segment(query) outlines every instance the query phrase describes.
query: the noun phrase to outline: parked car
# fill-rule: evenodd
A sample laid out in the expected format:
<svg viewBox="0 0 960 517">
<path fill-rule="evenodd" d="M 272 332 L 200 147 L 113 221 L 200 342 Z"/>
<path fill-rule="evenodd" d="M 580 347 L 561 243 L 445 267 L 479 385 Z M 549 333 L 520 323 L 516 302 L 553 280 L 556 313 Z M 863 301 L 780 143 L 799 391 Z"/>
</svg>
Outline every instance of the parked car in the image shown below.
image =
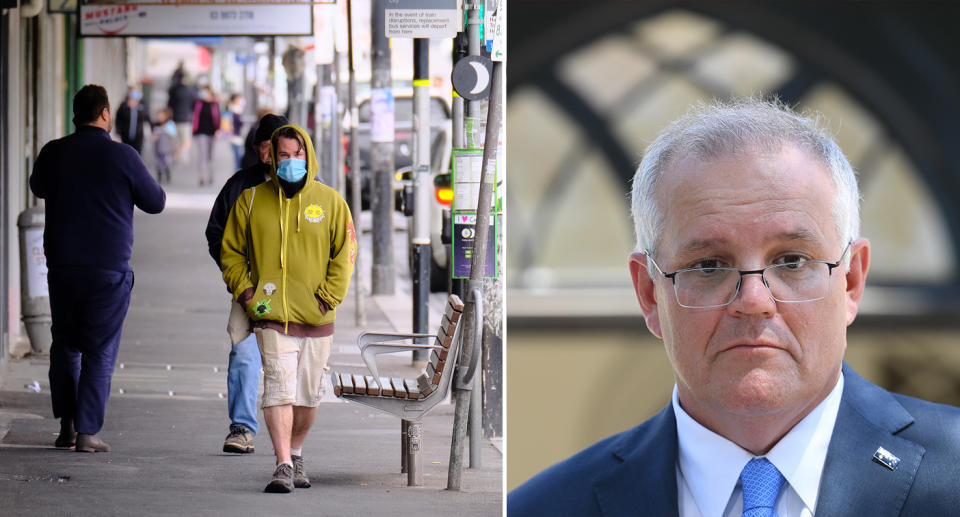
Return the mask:
<svg viewBox="0 0 960 517">
<path fill-rule="evenodd" d="M 449 291 L 450 275 L 449 267 L 451 255 L 450 232 L 451 216 L 450 211 L 453 198 L 452 176 L 448 170 L 432 175 L 432 192 L 430 206 L 430 247 L 429 284 L 431 293 Z M 412 241 L 411 235 L 413 228 L 411 203 L 413 202 L 412 190 L 413 186 L 411 166 L 397 171 L 398 180 L 404 185 L 401 206 L 408 217 L 408 244 Z M 411 275 L 415 274 L 412 245 L 408 249 L 408 264 Z"/>
<path fill-rule="evenodd" d="M 413 118 L 413 94 L 405 92 L 394 97 L 395 120 L 394 165 L 396 171 L 412 165 L 414 145 Z M 431 151 L 439 144 L 447 152 L 438 156 L 431 152 L 431 171 L 442 171 L 449 167 L 449 155 L 451 147 L 452 129 L 450 110 L 447 101 L 441 97 L 430 97 Z M 371 164 L 371 106 L 369 97 L 360 102 L 358 106 L 359 119 L 357 128 L 358 136 L 360 181 L 361 187 L 361 209 L 369 209 L 372 189 Z M 352 185 L 350 174 L 354 171 L 347 153 L 347 195 L 349 200 Z M 395 190 L 399 190 L 400 185 L 395 183 Z"/>
</svg>

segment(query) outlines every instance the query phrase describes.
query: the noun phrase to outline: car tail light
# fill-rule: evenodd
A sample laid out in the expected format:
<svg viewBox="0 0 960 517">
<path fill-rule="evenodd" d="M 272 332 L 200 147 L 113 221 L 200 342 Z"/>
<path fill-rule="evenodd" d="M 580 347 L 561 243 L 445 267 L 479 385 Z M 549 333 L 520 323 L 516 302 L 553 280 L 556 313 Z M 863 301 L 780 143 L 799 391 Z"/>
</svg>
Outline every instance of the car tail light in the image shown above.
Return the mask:
<svg viewBox="0 0 960 517">
<path fill-rule="evenodd" d="M 449 187 L 435 187 L 435 197 L 439 204 L 446 206 L 451 206 L 454 195 L 453 189 Z"/>
</svg>

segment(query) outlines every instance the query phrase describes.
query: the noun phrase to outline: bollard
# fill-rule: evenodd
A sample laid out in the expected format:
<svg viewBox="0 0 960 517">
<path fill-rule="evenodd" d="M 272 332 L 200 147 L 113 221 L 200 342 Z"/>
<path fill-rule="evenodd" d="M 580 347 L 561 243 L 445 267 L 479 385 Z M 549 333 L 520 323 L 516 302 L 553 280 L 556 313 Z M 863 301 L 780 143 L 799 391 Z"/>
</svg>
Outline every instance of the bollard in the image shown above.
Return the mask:
<svg viewBox="0 0 960 517">
<path fill-rule="evenodd" d="M 408 473 L 408 463 L 407 459 L 408 451 L 408 431 L 409 421 L 405 420 L 401 420 L 401 473 Z"/>
<path fill-rule="evenodd" d="M 18 218 L 21 273 L 21 307 L 22 317 L 31 346 L 31 352 L 37 354 L 48 354 L 52 343 L 51 316 L 47 278 L 47 268 L 43 245 L 43 238 L 45 222 L 45 209 L 41 207 L 32 207 L 22 212 Z"/>
<path fill-rule="evenodd" d="M 422 486 L 422 480 L 421 450 L 422 428 L 422 423 L 418 421 L 412 421 L 408 423 L 407 432 L 407 457 L 406 461 L 407 465 L 408 482 L 408 486 Z"/>
</svg>

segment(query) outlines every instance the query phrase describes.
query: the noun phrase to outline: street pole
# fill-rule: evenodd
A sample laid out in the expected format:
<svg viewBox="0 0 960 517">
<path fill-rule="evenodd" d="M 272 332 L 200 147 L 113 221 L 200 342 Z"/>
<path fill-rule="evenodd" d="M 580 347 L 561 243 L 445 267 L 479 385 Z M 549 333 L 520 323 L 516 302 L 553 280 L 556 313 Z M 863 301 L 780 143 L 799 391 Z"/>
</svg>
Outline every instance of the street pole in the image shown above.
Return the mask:
<svg viewBox="0 0 960 517">
<path fill-rule="evenodd" d="M 335 157 L 331 152 L 331 145 L 330 141 L 334 138 L 332 121 L 333 115 L 329 110 L 330 95 L 329 91 L 332 87 L 331 78 L 333 64 L 317 64 L 317 81 L 314 93 L 314 143 L 319 164 L 318 179 L 324 184 L 336 189 L 336 179 L 334 175 Z"/>
<path fill-rule="evenodd" d="M 486 142 L 483 153 L 475 230 L 475 236 L 467 298 L 463 315 L 463 324 L 465 329 L 472 329 L 477 318 L 482 318 L 482 314 L 477 314 L 477 305 L 474 292 L 482 293 L 493 195 L 494 172 L 496 165 L 497 147 L 502 101 L 502 63 L 494 61 L 487 117 Z M 462 471 L 462 450 L 467 431 L 467 422 L 473 388 L 461 386 L 453 391 L 456 403 L 448 476 L 448 490 L 460 490 Z M 469 365 L 474 353 L 482 353 L 479 342 L 473 341 L 476 337 L 471 331 L 463 335 L 459 365 Z M 475 3 L 467 19 L 478 20 Z M 468 30 L 475 30 L 471 25 Z M 475 38 L 479 40 L 479 32 Z"/>
<path fill-rule="evenodd" d="M 470 460 L 469 464 L 470 468 L 480 468 L 480 450 L 479 443 L 482 430 L 482 375 L 477 375 L 474 379 L 474 385 L 470 393 L 471 397 L 470 407 L 468 415 L 468 425 L 470 441 Z M 483 21 L 480 15 L 480 6 L 483 0 L 473 0 L 472 7 L 468 12 L 467 31 L 468 55 L 481 55 L 481 43 L 480 25 Z M 478 127 L 481 114 L 481 101 L 468 101 L 467 108 L 469 122 L 467 126 L 466 143 L 468 147 L 477 147 L 479 143 Z M 473 281 L 471 268 L 471 280 L 467 291 L 472 292 L 475 288 L 484 293 L 481 279 L 475 286 Z M 481 344 L 477 343 L 474 353 L 483 353 Z M 476 230 L 480 229 L 479 207 Z M 474 253 L 479 253 L 480 249 L 475 245 Z M 480 234 L 478 230 L 475 237 L 480 238 Z M 486 225 L 483 230 L 486 234 Z M 484 240 L 484 249 L 487 244 Z M 488 119 L 489 117 L 489 107 L 488 103 Z"/>
<path fill-rule="evenodd" d="M 415 38 L 413 42 L 414 46 L 414 60 L 413 97 L 414 103 L 413 124 L 415 133 L 414 194 L 413 232 L 411 232 L 411 241 L 414 269 L 412 273 L 413 320 L 412 325 L 414 333 L 428 333 L 428 306 L 430 282 L 430 211 L 429 207 L 432 182 L 430 170 L 430 121 L 429 38 Z M 413 354 L 413 363 L 428 361 L 427 350 L 415 350 Z"/>
<path fill-rule="evenodd" d="M 340 71 L 344 69 L 342 65 L 346 58 L 342 52 L 337 52 L 337 57 L 335 60 L 338 79 L 334 82 L 337 89 L 337 106 L 335 114 L 336 120 L 336 139 L 334 143 L 337 150 L 336 174 L 339 179 L 338 184 L 338 190 L 342 197 L 346 197 L 346 183 L 347 179 L 344 175 L 346 159 L 346 153 L 343 147 L 344 137 L 345 132 L 350 130 L 344 127 L 345 113 L 349 113 L 349 103 L 345 103 L 341 99 L 346 98 L 343 86 L 344 82 L 339 75 Z M 358 223 L 354 224 L 359 227 Z"/>
<path fill-rule="evenodd" d="M 465 100 L 454 90 L 452 94 L 453 99 L 452 112 L 452 128 L 453 132 L 452 141 L 452 145 L 454 149 L 462 149 L 466 148 L 466 141 L 464 132 Z M 453 65 L 456 65 L 461 58 L 467 55 L 468 47 L 464 33 L 458 33 L 458 37 L 454 38 L 453 51 Z M 455 294 L 465 300 L 465 283 L 463 279 L 459 278 L 451 278 L 449 286 L 451 294 Z M 452 273 L 453 269 L 452 264 L 452 241 L 447 258 L 448 270 Z M 449 211 L 445 214 L 449 219 Z"/>
<path fill-rule="evenodd" d="M 324 122 L 328 124 L 324 134 L 330 136 L 327 140 L 331 183 L 328 185 L 344 194 L 342 168 L 338 168 L 342 153 L 342 147 L 340 143 L 340 120 L 338 107 L 339 101 L 336 84 L 340 82 L 339 72 L 337 66 L 337 54 L 335 49 L 333 62 L 329 65 L 330 71 L 330 83 L 326 100 L 327 104 L 326 108 L 329 119 Z"/>
<path fill-rule="evenodd" d="M 355 221 L 355 230 L 359 248 L 361 240 L 361 202 L 358 139 L 358 110 L 356 100 L 356 80 L 353 38 L 352 11 L 352 0 L 347 0 L 348 63 L 349 73 L 348 107 L 350 115 L 350 137 L 349 141 L 351 158 L 351 191 L 350 209 Z M 362 328 L 366 326 L 366 315 L 364 303 L 363 286 L 361 279 L 361 262 L 363 255 L 358 249 L 355 260 L 353 278 L 355 301 L 355 320 L 357 327 Z"/>
<path fill-rule="evenodd" d="M 391 86 L 391 53 L 388 39 L 385 34 L 385 0 L 373 0 L 371 16 L 372 44 L 371 111 L 371 149 L 372 199 L 371 208 L 373 219 L 373 247 L 372 294 L 377 295 L 381 294 L 392 295 L 395 291 L 395 267 L 393 257 L 393 191 L 392 187 L 394 170 L 394 136 L 391 130 L 389 135 L 378 135 L 378 128 L 394 128 L 394 116 Z M 374 97 L 379 90 L 390 101 L 379 104 Z"/>
<path fill-rule="evenodd" d="M 467 20 L 468 50 L 468 55 L 475 56 L 481 54 L 481 48 L 480 25 L 483 21 L 480 17 L 479 5 L 482 0 L 473 0 L 472 7 L 469 11 Z M 471 134 L 466 134 L 466 142 L 468 147 L 476 147 L 477 139 L 477 122 L 481 114 L 480 110 L 481 106 L 480 101 L 467 101 L 467 115 L 468 119 L 472 119 L 472 123 L 467 124 L 468 128 Z"/>
</svg>

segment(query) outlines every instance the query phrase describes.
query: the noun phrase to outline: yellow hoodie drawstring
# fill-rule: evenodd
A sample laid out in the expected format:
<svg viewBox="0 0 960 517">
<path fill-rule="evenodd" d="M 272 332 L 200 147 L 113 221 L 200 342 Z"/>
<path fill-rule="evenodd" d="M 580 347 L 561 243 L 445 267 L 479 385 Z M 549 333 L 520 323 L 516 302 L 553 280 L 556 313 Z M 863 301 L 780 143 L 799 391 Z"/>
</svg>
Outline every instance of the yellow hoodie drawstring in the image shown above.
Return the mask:
<svg viewBox="0 0 960 517">
<path fill-rule="evenodd" d="M 282 188 L 278 186 L 278 204 L 280 208 L 280 215 L 279 220 L 281 239 L 280 260 L 281 270 L 284 266 L 284 225 L 282 191 L 281 193 Z"/>
<path fill-rule="evenodd" d="M 298 194 L 298 199 L 297 222 L 297 231 L 299 234 L 300 230 L 300 223 L 302 208 L 302 192 L 303 188 Z"/>
<path fill-rule="evenodd" d="M 280 204 L 280 221 L 281 243 L 280 255 L 281 275 L 281 282 L 282 300 L 284 323 L 284 334 L 288 333 L 288 316 L 286 290 L 286 271 L 285 266 L 286 244 L 286 236 L 284 230 L 284 222 L 288 215 L 289 208 L 289 204 L 284 202 L 282 188 L 278 184 L 278 201 Z"/>
</svg>

